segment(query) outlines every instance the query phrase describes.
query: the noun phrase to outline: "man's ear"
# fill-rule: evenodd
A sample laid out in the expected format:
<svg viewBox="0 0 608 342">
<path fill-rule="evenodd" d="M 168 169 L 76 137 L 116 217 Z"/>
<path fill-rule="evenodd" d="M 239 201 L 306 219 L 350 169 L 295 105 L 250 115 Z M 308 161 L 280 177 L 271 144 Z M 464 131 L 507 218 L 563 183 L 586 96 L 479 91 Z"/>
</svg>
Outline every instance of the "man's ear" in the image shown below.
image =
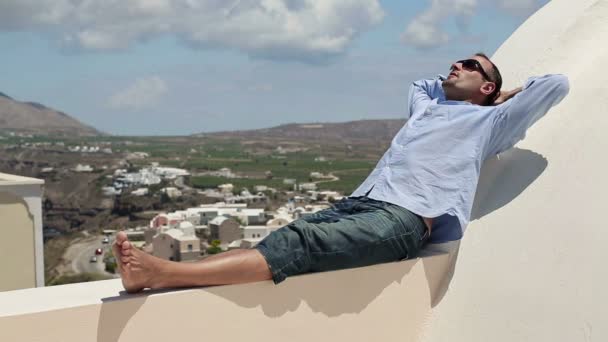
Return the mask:
<svg viewBox="0 0 608 342">
<path fill-rule="evenodd" d="M 482 93 L 482 94 L 486 95 L 486 96 L 490 94 L 496 89 L 496 85 L 494 83 L 490 82 L 484 82 L 484 83 L 480 89 L 480 90 Z"/>
</svg>

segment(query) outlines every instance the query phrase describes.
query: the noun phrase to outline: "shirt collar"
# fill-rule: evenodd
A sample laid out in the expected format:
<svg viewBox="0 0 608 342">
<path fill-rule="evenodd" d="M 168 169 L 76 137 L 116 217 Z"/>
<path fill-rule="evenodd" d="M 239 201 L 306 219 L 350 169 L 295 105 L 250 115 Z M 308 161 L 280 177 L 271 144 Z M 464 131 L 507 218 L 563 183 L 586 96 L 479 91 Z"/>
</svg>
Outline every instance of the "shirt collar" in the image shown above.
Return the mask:
<svg viewBox="0 0 608 342">
<path fill-rule="evenodd" d="M 472 103 L 465 101 L 447 100 L 444 98 L 440 99 L 438 99 L 437 104 L 448 105 L 473 105 Z"/>
</svg>

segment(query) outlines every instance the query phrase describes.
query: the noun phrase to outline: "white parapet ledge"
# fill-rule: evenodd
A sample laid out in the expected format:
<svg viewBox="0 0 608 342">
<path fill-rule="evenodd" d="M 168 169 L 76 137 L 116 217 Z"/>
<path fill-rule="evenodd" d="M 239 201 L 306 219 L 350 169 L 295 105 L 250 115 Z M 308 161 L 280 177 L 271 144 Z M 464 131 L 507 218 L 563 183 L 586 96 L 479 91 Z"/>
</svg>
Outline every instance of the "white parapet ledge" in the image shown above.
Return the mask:
<svg viewBox="0 0 608 342">
<path fill-rule="evenodd" d="M 44 184 L 44 180 L 40 179 L 20 176 L 9 174 L 4 173 L 0 173 L 0 186 L 25 185 L 40 185 Z"/>
<path fill-rule="evenodd" d="M 190 340 L 196 338 L 227 341 L 258 340 L 271 341 L 367 341 L 371 340 L 416 341 L 430 316 L 430 310 L 443 297 L 454 260 L 449 253 L 426 256 L 422 258 L 340 271 L 308 274 L 289 278 L 278 286 L 269 281 L 246 284 L 195 288 L 178 290 L 148 291 L 134 295 L 123 293 L 120 279 L 4 292 L 0 293 L 0 341 L 123 341 Z"/>
<path fill-rule="evenodd" d="M 113 279 L 111 280 L 90 282 L 28 289 L 0 292 L 0 318 L 10 316 L 37 313 L 96 304 L 101 304 L 103 298 L 118 296 L 123 289 L 120 279 Z"/>
</svg>

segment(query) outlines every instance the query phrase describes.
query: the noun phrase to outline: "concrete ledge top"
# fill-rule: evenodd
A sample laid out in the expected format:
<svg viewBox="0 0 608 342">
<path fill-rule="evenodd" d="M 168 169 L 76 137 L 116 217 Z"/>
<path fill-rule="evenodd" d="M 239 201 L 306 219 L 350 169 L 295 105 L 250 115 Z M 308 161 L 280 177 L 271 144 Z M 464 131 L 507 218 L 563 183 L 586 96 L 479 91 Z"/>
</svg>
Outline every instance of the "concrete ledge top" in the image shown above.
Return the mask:
<svg viewBox="0 0 608 342">
<path fill-rule="evenodd" d="M 4 173 L 0 173 L 0 186 L 23 185 L 40 185 L 44 184 L 44 180 L 40 179 L 20 176 L 9 174 Z"/>
<path fill-rule="evenodd" d="M 101 298 L 112 297 L 117 296 L 123 289 L 120 278 L 111 280 L 90 282 L 28 289 L 0 292 L 0 317 L 55 310 L 65 308 L 102 303 Z"/>
<path fill-rule="evenodd" d="M 212 291 L 229 292 L 234 291 L 246 293 L 255 287 L 272 288 L 278 287 L 270 281 L 255 283 L 209 287 L 144 291 L 138 294 L 129 295 L 124 290 L 120 279 L 107 280 L 37 288 L 0 292 L 0 318 L 5 317 L 45 312 L 91 305 L 99 305 L 109 301 L 152 296 L 156 297 L 179 293 L 183 294 L 189 292 Z M 437 283 L 445 274 L 445 268 L 449 262 L 448 253 L 434 252 L 420 258 L 359 268 L 341 270 L 329 272 L 305 274 L 292 277 L 286 280 L 277 290 L 272 292 L 276 294 L 299 284 L 334 282 L 332 279 L 350 278 L 348 283 L 352 283 L 353 279 L 359 279 L 361 274 L 385 274 L 381 277 L 371 277 L 376 279 L 391 278 L 390 282 L 383 284 L 382 288 L 394 281 L 399 281 L 410 271 L 403 273 L 416 265 L 423 271 L 417 276 L 427 282 Z M 433 285 L 426 285 L 427 288 L 437 288 Z M 419 277 L 426 273 L 426 277 Z M 286 292 L 296 291 L 292 289 Z"/>
</svg>

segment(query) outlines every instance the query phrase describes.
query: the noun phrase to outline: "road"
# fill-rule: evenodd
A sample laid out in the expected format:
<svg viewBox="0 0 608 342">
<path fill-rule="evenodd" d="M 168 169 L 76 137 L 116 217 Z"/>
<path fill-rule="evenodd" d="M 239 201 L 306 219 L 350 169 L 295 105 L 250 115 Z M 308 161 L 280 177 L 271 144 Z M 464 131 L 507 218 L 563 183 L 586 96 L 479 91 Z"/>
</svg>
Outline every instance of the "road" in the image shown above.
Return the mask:
<svg viewBox="0 0 608 342">
<path fill-rule="evenodd" d="M 111 252 L 112 238 L 108 244 L 102 244 L 103 236 L 98 235 L 96 236 L 89 236 L 72 244 L 66 251 L 63 257 L 65 261 L 71 265 L 71 271 L 75 273 L 97 273 L 115 277 L 119 276 L 105 271 L 105 264 L 103 261 L 103 257 L 106 252 Z M 100 255 L 95 255 L 95 251 L 97 248 L 101 248 L 104 253 Z M 90 262 L 92 256 L 97 256 L 97 262 Z"/>
<path fill-rule="evenodd" d="M 324 179 L 311 182 L 313 183 L 318 184 L 320 183 L 329 182 L 334 182 L 339 180 L 340 178 L 330 173 L 328 176 L 332 178 L 328 179 Z"/>
</svg>

